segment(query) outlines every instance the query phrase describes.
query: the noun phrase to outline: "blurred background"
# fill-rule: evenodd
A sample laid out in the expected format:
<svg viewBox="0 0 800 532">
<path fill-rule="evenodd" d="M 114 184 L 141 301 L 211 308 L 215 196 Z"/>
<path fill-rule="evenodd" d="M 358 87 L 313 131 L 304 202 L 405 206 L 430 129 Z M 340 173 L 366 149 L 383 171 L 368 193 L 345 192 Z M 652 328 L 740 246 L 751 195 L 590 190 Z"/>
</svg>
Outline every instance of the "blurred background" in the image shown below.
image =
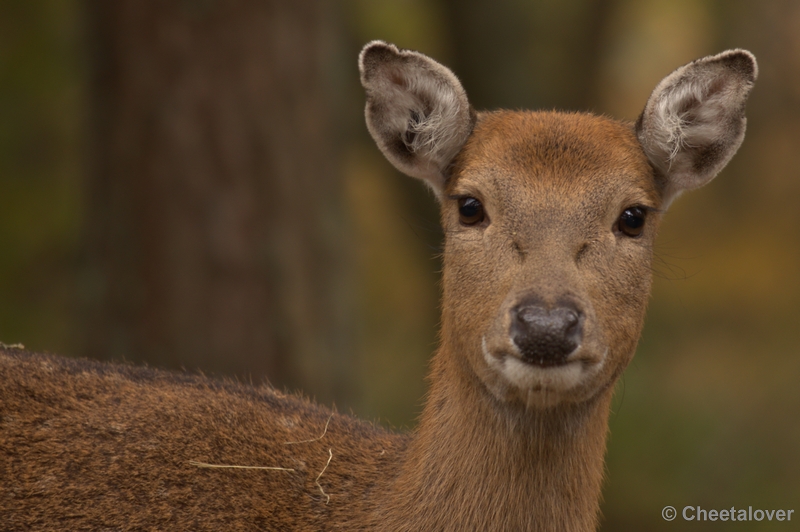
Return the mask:
<svg viewBox="0 0 800 532">
<path fill-rule="evenodd" d="M 611 419 L 603 530 L 725 530 L 727 523 L 663 522 L 660 512 L 664 505 L 800 509 L 800 105 L 800 3 L 793 0 L 462 0 L 222 1 L 208 0 L 6 0 L 0 4 L 0 341 L 41 351 L 191 370 L 302 391 L 318 401 L 397 428 L 412 428 L 423 400 L 426 364 L 436 345 L 440 232 L 435 201 L 422 185 L 395 172 L 367 136 L 355 57 L 364 42 L 378 38 L 429 54 L 455 70 L 477 108 L 531 108 L 585 110 L 635 120 L 653 87 L 671 70 L 695 58 L 733 47 L 749 48 L 759 58 L 760 76 L 748 106 L 748 135 L 740 152 L 712 185 L 679 199 L 668 214 L 658 241 L 653 301 L 637 356 L 620 383 Z M 736 530 L 770 530 L 781 524 L 736 523 Z"/>
</svg>

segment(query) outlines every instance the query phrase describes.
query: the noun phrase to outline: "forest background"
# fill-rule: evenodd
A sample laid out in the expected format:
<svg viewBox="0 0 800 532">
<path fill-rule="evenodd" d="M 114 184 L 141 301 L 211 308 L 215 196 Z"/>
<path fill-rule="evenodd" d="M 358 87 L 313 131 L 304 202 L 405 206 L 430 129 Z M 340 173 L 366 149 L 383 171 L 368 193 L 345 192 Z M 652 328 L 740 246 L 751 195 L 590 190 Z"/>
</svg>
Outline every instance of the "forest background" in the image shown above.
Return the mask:
<svg viewBox="0 0 800 532">
<path fill-rule="evenodd" d="M 422 185 L 394 171 L 367 137 L 355 58 L 362 44 L 377 38 L 425 52 L 455 70 L 475 107 L 586 110 L 634 121 L 653 87 L 673 69 L 697 57 L 740 46 L 756 53 L 761 73 L 748 105 L 748 133 L 739 153 L 713 184 L 677 200 L 667 216 L 656 248 L 654 293 L 637 355 L 619 385 L 611 419 L 603 531 L 693 529 L 692 524 L 662 521 L 664 507 L 800 509 L 800 152 L 800 2 L 792 0 L 396 0 L 392 1 L 122 0 L 8 0 L 0 3 L 0 341 L 65 355 L 129 361 L 300 390 L 320 402 L 400 429 L 412 429 L 423 399 L 425 366 L 436 345 L 440 232 L 435 201 Z M 777 524 L 750 522 L 735 525 L 741 531 L 777 528 Z M 696 529 L 724 531 L 726 523 L 695 523 Z"/>
</svg>

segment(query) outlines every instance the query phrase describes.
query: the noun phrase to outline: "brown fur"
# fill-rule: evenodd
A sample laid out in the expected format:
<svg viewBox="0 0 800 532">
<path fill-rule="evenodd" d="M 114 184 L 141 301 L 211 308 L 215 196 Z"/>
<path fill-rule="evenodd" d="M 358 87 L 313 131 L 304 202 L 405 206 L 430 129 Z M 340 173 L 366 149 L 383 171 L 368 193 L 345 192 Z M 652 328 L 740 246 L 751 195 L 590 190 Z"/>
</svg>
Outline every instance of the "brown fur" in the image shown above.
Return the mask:
<svg viewBox="0 0 800 532">
<path fill-rule="evenodd" d="M 0 530 L 328 530 L 362 512 L 370 493 L 380 483 L 381 472 L 392 468 L 405 448 L 407 439 L 344 415 L 334 414 L 323 438 L 291 446 L 284 443 L 320 437 L 331 412 L 306 401 L 271 389 L 122 365 L 111 365 L 28 353 L 17 350 L 0 350 Z M 285 467 L 295 471 L 199 468 L 191 461 L 218 464 Z M 315 481 L 328 460 L 330 448 L 334 457 L 318 482 L 331 499 L 327 502 Z"/>
<path fill-rule="evenodd" d="M 587 531 L 597 528 L 608 413 L 614 385 L 633 355 L 642 325 L 651 282 L 652 247 L 664 203 L 697 181 L 682 184 L 698 145 L 676 153 L 689 161 L 673 181 L 668 162 L 654 160 L 647 138 L 667 138 L 645 114 L 638 126 L 593 115 L 502 111 L 475 115 L 454 75 L 427 57 L 375 41 L 361 55 L 362 80 L 368 93 L 367 120 L 379 146 L 400 169 L 427 181 L 440 199 L 445 236 L 441 343 L 432 363 L 429 394 L 417 431 L 401 436 L 273 390 L 142 368 L 85 362 L 0 348 L 0 529 L 336 530 L 451 531 L 478 530 Z M 549 308 L 567 300 L 582 310 L 581 344 L 560 365 L 544 367 L 523 359 L 509 332 L 515 306 L 532 298 Z M 707 57 L 655 92 L 650 102 L 667 99 L 683 79 L 731 74 Z M 635 205 L 648 210 L 644 231 L 636 239 L 620 233 L 617 223 L 621 213 Z M 458 199 L 467 196 L 481 200 L 487 217 L 477 225 L 460 222 Z M 740 118 L 747 91 L 736 89 L 730 101 L 715 99 L 714 116 Z M 753 56 L 732 52 L 720 57 L 741 69 L 742 79 L 755 80 Z M 410 140 L 421 130 L 442 144 L 418 150 Z M 730 156 L 742 139 L 712 138 Z M 694 114 L 703 116 L 702 90 L 696 89 Z M 254 467 L 249 469 L 197 467 L 196 463 Z"/>
<path fill-rule="evenodd" d="M 606 425 L 613 383 L 633 354 L 642 323 L 649 287 L 652 226 L 648 237 L 625 249 L 615 244 L 606 210 L 615 213 L 631 202 L 659 203 L 651 170 L 629 124 L 581 114 L 498 112 L 482 115 L 447 184 L 446 195 L 480 192 L 498 234 L 478 236 L 475 229 L 460 227 L 452 202 L 443 204 L 443 225 L 447 234 L 443 283 L 444 301 L 460 301 L 460 305 L 444 305 L 442 345 L 434 360 L 431 392 L 416 439 L 410 444 L 408 465 L 392 487 L 398 496 L 387 498 L 373 526 L 388 530 L 594 530 L 602 480 Z M 614 346 L 613 359 L 596 384 L 576 401 L 542 410 L 528 405 L 511 391 L 503 404 L 475 377 L 482 372 L 481 335 L 518 295 L 532 291 L 552 301 L 564 292 L 593 303 L 606 335 L 602 343 Z M 580 244 L 592 242 L 577 266 L 571 260 Z"/>
</svg>

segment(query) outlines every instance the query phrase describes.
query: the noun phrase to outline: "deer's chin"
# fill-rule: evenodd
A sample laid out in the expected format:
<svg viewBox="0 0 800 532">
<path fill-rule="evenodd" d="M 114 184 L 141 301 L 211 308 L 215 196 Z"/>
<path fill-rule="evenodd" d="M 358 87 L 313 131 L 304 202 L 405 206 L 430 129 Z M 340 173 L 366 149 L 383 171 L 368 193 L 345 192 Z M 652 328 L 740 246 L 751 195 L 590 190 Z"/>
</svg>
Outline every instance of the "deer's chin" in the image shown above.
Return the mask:
<svg viewBox="0 0 800 532">
<path fill-rule="evenodd" d="M 594 396 L 606 384 L 601 382 L 607 356 L 607 350 L 598 355 L 582 347 L 568 357 L 564 364 L 543 366 L 525 361 L 514 349 L 489 349 L 484 339 L 482 347 L 486 370 L 483 380 L 492 394 L 499 400 L 524 404 L 528 408 L 546 409 L 565 403 L 575 403 L 585 401 Z"/>
</svg>

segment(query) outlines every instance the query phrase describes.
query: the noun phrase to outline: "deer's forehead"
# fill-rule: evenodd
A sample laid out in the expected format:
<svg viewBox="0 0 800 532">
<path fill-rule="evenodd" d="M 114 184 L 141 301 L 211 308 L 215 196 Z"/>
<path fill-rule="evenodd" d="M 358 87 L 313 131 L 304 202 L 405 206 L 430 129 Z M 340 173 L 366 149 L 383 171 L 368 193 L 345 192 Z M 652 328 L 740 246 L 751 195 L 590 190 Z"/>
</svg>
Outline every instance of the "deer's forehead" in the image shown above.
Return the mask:
<svg viewBox="0 0 800 532">
<path fill-rule="evenodd" d="M 473 133 L 455 162 L 452 179 L 448 184 L 448 192 L 452 194 L 469 193 L 469 189 L 502 198 L 504 202 L 527 201 L 533 198 L 560 203 L 582 204 L 616 198 L 658 206 L 659 196 L 652 170 L 630 124 L 592 115 L 578 114 L 503 111 L 481 115 Z"/>
</svg>

